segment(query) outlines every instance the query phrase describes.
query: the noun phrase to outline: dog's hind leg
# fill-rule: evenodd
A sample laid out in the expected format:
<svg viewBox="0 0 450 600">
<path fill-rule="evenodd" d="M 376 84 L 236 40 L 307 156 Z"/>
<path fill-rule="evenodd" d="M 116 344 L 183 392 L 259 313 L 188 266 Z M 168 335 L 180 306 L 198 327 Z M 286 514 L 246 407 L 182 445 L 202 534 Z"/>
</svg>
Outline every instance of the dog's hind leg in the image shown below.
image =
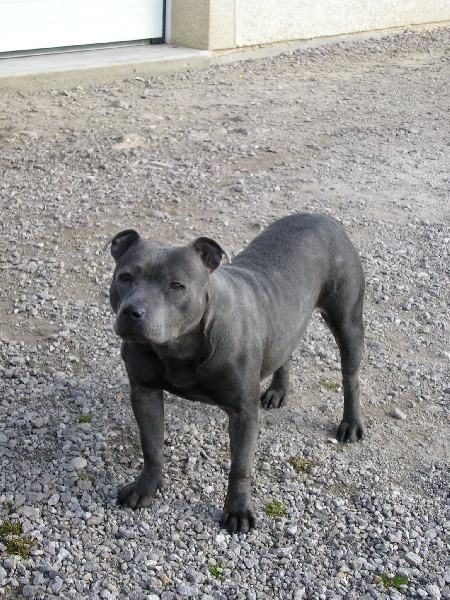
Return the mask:
<svg viewBox="0 0 450 600">
<path fill-rule="evenodd" d="M 337 432 L 337 439 L 342 442 L 353 442 L 364 437 L 364 431 L 361 417 L 359 371 L 360 364 L 362 359 L 364 343 L 364 328 L 362 314 L 364 290 L 362 289 L 357 299 L 353 304 L 349 302 L 339 302 L 329 303 L 328 309 L 322 309 L 322 315 L 333 333 L 340 351 L 342 376 L 344 395 L 344 407 L 343 418 Z"/>
</svg>

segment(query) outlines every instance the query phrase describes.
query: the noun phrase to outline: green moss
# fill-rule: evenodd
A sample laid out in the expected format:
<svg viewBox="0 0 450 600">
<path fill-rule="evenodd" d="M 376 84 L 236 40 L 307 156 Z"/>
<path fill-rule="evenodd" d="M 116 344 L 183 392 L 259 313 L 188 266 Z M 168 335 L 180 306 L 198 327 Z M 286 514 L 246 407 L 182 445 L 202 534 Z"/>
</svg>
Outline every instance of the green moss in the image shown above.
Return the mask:
<svg viewBox="0 0 450 600">
<path fill-rule="evenodd" d="M 338 389 L 340 385 L 340 383 L 338 382 L 326 380 L 324 380 L 319 383 L 320 388 L 321 387 L 323 387 L 329 390 L 334 391 Z"/>
<path fill-rule="evenodd" d="M 314 464 L 312 460 L 303 457 L 295 456 L 291 456 L 287 462 L 293 467 L 295 471 L 300 472 L 308 472 L 312 468 Z"/>
<path fill-rule="evenodd" d="M 208 572 L 216 579 L 222 579 L 224 576 L 224 565 L 220 562 L 216 562 L 216 564 L 211 564 L 207 565 Z"/>
<path fill-rule="evenodd" d="M 78 423 L 90 423 L 92 419 L 92 417 L 91 413 L 87 413 L 78 417 L 77 420 Z"/>
<path fill-rule="evenodd" d="M 4 536 L 13 535 L 17 536 L 21 534 L 23 530 L 21 522 L 13 522 L 9 520 L 5 520 L 0 526 L 0 536 Z"/>
<path fill-rule="evenodd" d="M 265 514 L 273 518 L 278 517 L 285 517 L 287 513 L 286 512 L 286 508 L 283 502 L 275 500 L 273 500 L 266 504 L 265 509 Z"/>
<path fill-rule="evenodd" d="M 380 572 L 379 576 L 383 585 L 385 589 L 393 588 L 397 589 L 401 586 L 408 584 L 408 576 L 402 576 L 397 574 L 393 576 L 390 576 Z"/>
<path fill-rule="evenodd" d="M 5 547 L 5 553 L 10 554 L 18 555 L 24 558 L 28 558 L 35 543 L 31 538 L 24 537 L 20 537 L 23 532 L 22 523 L 18 521 L 13 522 L 9 519 L 0 524 L 0 536 L 2 543 Z"/>
<path fill-rule="evenodd" d="M 6 549 L 6 553 L 11 554 L 17 555 L 25 559 L 29 557 L 32 549 L 35 543 L 31 538 L 22 537 L 24 538 L 15 538 L 4 541 L 4 544 Z"/>
</svg>

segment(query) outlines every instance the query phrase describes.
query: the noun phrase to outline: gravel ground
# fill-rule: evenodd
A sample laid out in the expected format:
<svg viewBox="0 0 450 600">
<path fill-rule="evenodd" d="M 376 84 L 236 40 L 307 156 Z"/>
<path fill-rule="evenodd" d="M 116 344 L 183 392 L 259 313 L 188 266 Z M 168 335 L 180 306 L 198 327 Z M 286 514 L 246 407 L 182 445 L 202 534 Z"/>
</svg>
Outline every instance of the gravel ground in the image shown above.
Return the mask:
<svg viewBox="0 0 450 600">
<path fill-rule="evenodd" d="M 0 589 L 4 598 L 85 599 L 289 599 L 450 598 L 449 529 L 450 320 L 449 316 L 450 30 L 444 29 L 337 45 L 155 79 L 119 82 L 107 87 L 0 96 L 1 287 L 0 292 L 0 455 Z M 108 236 L 131 226 L 150 237 L 183 242 L 202 234 L 213 237 L 236 253 L 266 224 L 283 215 L 304 210 L 329 213 L 341 220 L 362 254 L 367 279 L 366 348 L 362 379 L 367 440 L 343 447 L 332 439 L 343 409 L 337 347 L 320 318 L 315 316 L 293 360 L 292 392 L 286 408 L 261 414 L 253 493 L 259 528 L 246 535 L 231 536 L 218 528 L 229 461 L 225 416 L 216 408 L 167 397 L 166 485 L 151 508 L 133 512 L 115 507 L 116 490 L 135 475 L 142 460 L 107 293 L 113 262 L 101 249 Z M 10 554 L 14 542 L 26 551 L 28 537 L 33 543 L 29 557 Z M 265 505 L 275 500 L 281 503 L 279 515 L 265 515 Z M 288 460 L 297 456 L 305 470 L 296 471 Z"/>
</svg>

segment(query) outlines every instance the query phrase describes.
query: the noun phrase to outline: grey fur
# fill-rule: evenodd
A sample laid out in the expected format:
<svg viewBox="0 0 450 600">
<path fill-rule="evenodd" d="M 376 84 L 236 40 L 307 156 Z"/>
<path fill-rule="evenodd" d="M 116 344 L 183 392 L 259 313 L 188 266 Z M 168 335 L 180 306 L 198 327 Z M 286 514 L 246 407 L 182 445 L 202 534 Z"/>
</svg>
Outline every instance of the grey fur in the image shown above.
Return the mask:
<svg viewBox="0 0 450 600">
<path fill-rule="evenodd" d="M 256 524 L 250 491 L 253 461 L 258 431 L 258 407 L 278 408 L 285 402 L 288 391 L 290 357 L 299 343 L 314 309 L 319 310 L 333 333 L 340 349 L 344 396 L 344 414 L 336 435 L 339 441 L 352 442 L 363 437 L 359 396 L 359 368 L 363 351 L 364 328 L 363 324 L 364 276 L 360 258 L 342 227 L 331 217 L 319 215 L 299 214 L 283 218 L 272 224 L 229 264 L 220 265 L 224 252 L 217 242 L 202 237 L 185 246 L 143 240 L 135 230 L 126 230 L 111 238 L 111 252 L 117 262 L 110 291 L 111 304 L 116 314 L 115 332 L 123 339 L 122 352 L 131 387 L 131 403 L 139 427 L 145 464 L 137 479 L 119 492 L 117 503 L 135 509 L 149 505 L 162 482 L 164 423 L 163 389 L 190 400 L 213 403 L 228 413 L 231 459 L 227 496 L 220 524 L 230 532 L 246 532 Z M 260 398 L 260 380 L 273 374 L 269 389 Z"/>
</svg>

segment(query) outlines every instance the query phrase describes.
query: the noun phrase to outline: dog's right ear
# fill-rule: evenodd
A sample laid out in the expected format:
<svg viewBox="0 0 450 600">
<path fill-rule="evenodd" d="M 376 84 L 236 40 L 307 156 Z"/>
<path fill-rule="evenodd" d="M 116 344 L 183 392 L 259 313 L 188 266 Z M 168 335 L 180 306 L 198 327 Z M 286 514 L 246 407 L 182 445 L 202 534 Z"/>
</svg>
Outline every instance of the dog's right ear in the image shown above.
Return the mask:
<svg viewBox="0 0 450 600">
<path fill-rule="evenodd" d="M 107 249 L 110 244 L 111 246 L 111 254 L 116 261 L 133 243 L 134 243 L 139 239 L 140 235 L 136 230 L 131 229 L 127 229 L 120 232 L 114 236 L 109 239 L 104 246 L 103 251 Z"/>
</svg>

